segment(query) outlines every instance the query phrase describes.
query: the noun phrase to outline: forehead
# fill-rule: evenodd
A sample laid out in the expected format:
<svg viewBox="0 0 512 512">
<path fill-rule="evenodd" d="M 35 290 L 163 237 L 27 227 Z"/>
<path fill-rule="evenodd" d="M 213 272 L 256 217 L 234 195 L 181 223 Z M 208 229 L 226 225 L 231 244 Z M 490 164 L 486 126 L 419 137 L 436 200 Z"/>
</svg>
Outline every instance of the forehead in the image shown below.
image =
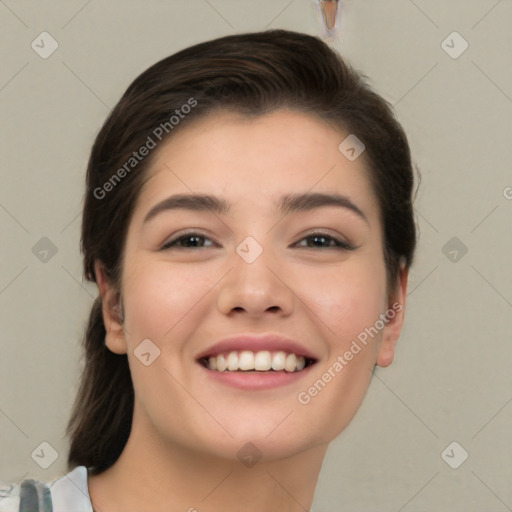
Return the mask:
<svg viewBox="0 0 512 512">
<path fill-rule="evenodd" d="M 370 187 L 368 172 L 364 159 L 360 157 L 350 162 L 338 148 L 349 134 L 328 124 L 312 115 L 290 110 L 280 110 L 256 117 L 249 117 L 230 112 L 211 114 L 182 127 L 158 148 L 149 172 L 149 178 L 140 194 L 138 203 L 143 205 L 157 201 L 172 193 L 207 193 L 224 197 L 229 196 L 232 204 L 251 203 L 261 210 L 265 204 L 275 203 L 276 198 L 290 192 L 335 192 L 349 196 L 356 201 L 371 215 L 376 215 L 378 209 Z"/>
</svg>

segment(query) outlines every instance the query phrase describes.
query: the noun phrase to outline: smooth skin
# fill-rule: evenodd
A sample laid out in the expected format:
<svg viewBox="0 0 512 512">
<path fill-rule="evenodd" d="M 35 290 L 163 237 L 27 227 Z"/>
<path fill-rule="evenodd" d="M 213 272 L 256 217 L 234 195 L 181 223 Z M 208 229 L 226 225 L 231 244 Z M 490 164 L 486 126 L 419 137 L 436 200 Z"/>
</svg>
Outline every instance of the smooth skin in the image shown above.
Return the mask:
<svg viewBox="0 0 512 512">
<path fill-rule="evenodd" d="M 284 109 L 251 119 L 227 111 L 192 122 L 159 147 L 150 168 L 151 178 L 141 191 L 128 230 L 121 283 L 124 323 L 116 314 L 115 292 L 98 260 L 95 269 L 103 304 L 107 346 L 114 354 L 127 354 L 135 391 L 133 426 L 127 445 L 115 465 L 99 475 L 89 477 L 89 491 L 96 512 L 247 511 L 309 511 L 327 446 L 351 421 L 365 396 L 375 365 L 391 365 L 404 318 L 408 270 L 403 268 L 388 298 L 379 207 L 371 192 L 363 156 L 350 162 L 337 148 L 347 135 L 311 115 Z M 227 336 L 249 333 L 278 333 L 299 341 L 315 353 L 318 360 L 307 376 L 275 389 L 250 391 L 233 388 L 215 380 L 195 360 L 198 353 Z M 403 308 L 308 404 L 301 404 L 296 397 L 316 382 L 364 329 L 374 325 L 396 300 Z M 328 206 L 281 215 L 275 207 L 282 193 L 336 193 L 346 196 L 364 213 L 366 221 L 348 208 Z M 193 193 L 220 196 L 231 204 L 230 212 L 168 210 L 143 223 L 150 208 L 172 195 Z M 133 351 L 147 338 L 159 348 L 161 354 L 149 367 L 142 364 Z M 250 235 L 264 250 L 250 265 L 235 250 Z M 249 441 L 263 454 L 259 463 L 247 468 L 237 457 L 237 451 Z M 329 236 L 357 247 L 351 251 L 338 247 Z M 162 248 L 167 243 L 188 234 L 178 245 Z"/>
</svg>

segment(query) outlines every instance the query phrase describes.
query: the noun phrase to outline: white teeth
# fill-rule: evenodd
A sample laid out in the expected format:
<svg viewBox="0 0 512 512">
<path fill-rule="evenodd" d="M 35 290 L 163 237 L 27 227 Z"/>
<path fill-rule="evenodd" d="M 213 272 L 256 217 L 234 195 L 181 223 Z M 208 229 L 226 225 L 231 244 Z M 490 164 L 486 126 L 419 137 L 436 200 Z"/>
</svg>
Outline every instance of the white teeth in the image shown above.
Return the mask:
<svg viewBox="0 0 512 512">
<path fill-rule="evenodd" d="M 289 372 L 294 371 L 297 365 L 297 359 L 295 355 L 296 354 L 289 354 L 286 358 L 285 365 L 285 370 Z"/>
<path fill-rule="evenodd" d="M 281 351 L 274 355 L 274 356 L 272 360 L 272 369 L 276 371 L 280 371 L 285 369 L 286 352 Z"/>
<path fill-rule="evenodd" d="M 217 358 L 215 357 L 210 357 L 208 361 L 208 368 L 211 370 L 216 370 L 217 368 Z"/>
<path fill-rule="evenodd" d="M 255 358 L 254 366 L 256 371 L 269 371 L 272 367 L 272 360 L 271 355 L 269 351 L 261 351 L 256 353 Z"/>
<path fill-rule="evenodd" d="M 244 351 L 240 353 L 239 362 L 239 369 L 244 371 L 253 370 L 255 369 L 255 357 L 253 352 L 248 351 Z"/>
<path fill-rule="evenodd" d="M 217 371 L 219 371 L 221 372 L 226 370 L 227 366 L 226 360 L 222 354 L 221 354 L 216 357 L 217 362 L 216 367 L 217 365 Z"/>
<path fill-rule="evenodd" d="M 232 351 L 226 355 L 222 354 L 208 358 L 207 367 L 213 371 L 271 371 L 269 370 L 279 371 L 294 372 L 302 370 L 306 365 L 306 360 L 304 356 L 297 356 L 296 354 L 279 351 L 272 354 L 270 351 L 266 351 L 253 352 L 246 350 L 240 352 Z"/>
<path fill-rule="evenodd" d="M 238 356 L 237 352 L 233 351 L 229 353 L 227 360 L 227 369 L 230 371 L 235 371 L 239 369 L 238 362 Z"/>
</svg>

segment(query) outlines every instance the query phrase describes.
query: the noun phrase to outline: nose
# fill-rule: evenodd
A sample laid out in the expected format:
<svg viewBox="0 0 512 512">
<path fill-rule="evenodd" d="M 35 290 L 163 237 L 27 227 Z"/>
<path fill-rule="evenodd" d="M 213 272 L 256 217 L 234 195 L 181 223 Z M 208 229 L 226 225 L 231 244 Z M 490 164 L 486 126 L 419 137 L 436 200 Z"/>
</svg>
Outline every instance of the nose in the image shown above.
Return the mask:
<svg viewBox="0 0 512 512">
<path fill-rule="evenodd" d="M 287 317 L 293 311 L 295 296 L 292 290 L 293 284 L 292 279 L 283 266 L 273 255 L 270 250 L 264 249 L 262 253 L 252 262 L 247 261 L 236 252 L 232 257 L 233 266 L 221 282 L 217 300 L 218 308 L 224 315 L 247 315 L 256 319 L 265 314 L 271 313 Z"/>
</svg>

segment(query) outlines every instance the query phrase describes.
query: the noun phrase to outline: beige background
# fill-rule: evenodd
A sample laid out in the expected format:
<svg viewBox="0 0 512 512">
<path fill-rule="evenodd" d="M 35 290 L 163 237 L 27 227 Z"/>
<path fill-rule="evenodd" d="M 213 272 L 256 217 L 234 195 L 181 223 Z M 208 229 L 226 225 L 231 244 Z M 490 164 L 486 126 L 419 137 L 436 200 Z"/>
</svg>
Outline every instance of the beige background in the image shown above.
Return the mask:
<svg viewBox="0 0 512 512">
<path fill-rule="evenodd" d="M 512 290 L 511 249 L 512 187 L 510 136 L 512 132 L 512 2 L 508 0 L 353 0 L 343 2 L 341 34 L 333 44 L 370 82 L 393 105 L 410 139 L 414 159 L 423 176 L 415 207 L 420 234 L 417 259 L 411 273 L 406 324 L 393 366 L 377 370 L 362 408 L 348 429 L 331 445 L 319 481 L 313 511 L 409 512 L 424 511 L 504 512 L 512 510 L 512 409 L 511 336 Z M 63 437 L 80 367 L 80 342 L 96 288 L 83 282 L 78 244 L 85 168 L 93 137 L 128 84 L 150 64 L 188 45 L 222 35 L 271 28 L 285 28 L 322 35 L 313 0 L 181 0 L 177 1 L 63 0 L 48 2 L 0 0 L 0 99 L 1 111 L 0 264 L 0 481 L 13 482 L 28 476 L 48 481 L 64 471 L 68 441 Z M 42 31 L 48 31 L 60 46 L 48 59 L 42 59 L 30 46 Z M 58 452 L 58 459 L 47 469 L 40 468 L 30 455 L 44 441 Z M 455 30 L 470 44 L 467 50 L 455 60 L 440 45 Z M 44 262 L 36 257 L 38 241 L 46 236 L 58 251 Z M 459 444 L 446 457 L 454 466 L 465 449 L 470 457 L 455 470 L 440 455 L 454 440 Z M 457 52 L 462 41 L 451 38 L 448 43 Z"/>
</svg>

